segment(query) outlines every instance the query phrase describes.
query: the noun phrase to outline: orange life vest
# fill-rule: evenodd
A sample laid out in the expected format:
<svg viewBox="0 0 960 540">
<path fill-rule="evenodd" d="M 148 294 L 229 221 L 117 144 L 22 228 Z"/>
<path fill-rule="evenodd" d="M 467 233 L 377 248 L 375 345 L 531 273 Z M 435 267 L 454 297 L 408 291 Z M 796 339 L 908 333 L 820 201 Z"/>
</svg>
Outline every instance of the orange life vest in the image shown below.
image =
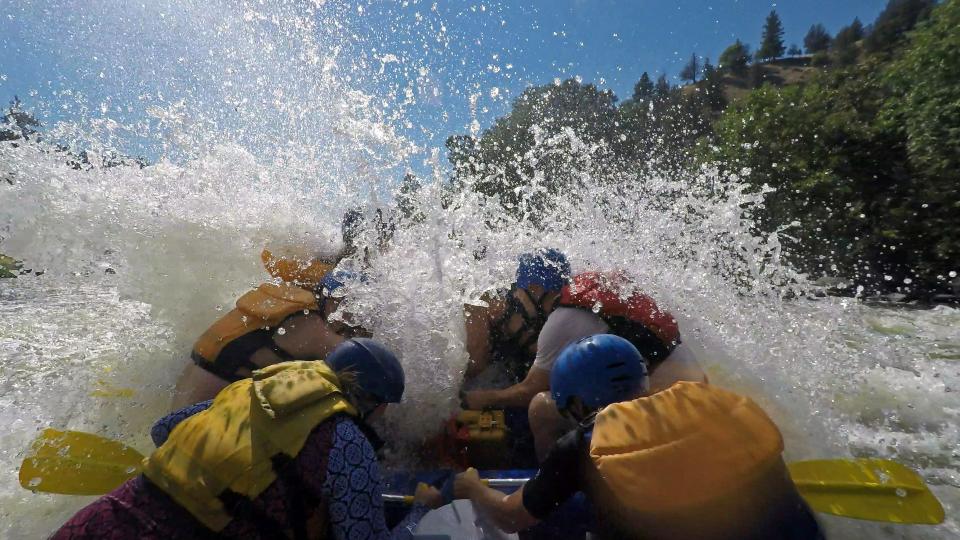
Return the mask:
<svg viewBox="0 0 960 540">
<path fill-rule="evenodd" d="M 303 259 L 294 257 L 283 257 L 275 256 L 269 249 L 264 249 L 260 255 L 265 268 L 271 276 L 288 283 L 306 288 L 315 288 L 326 274 L 333 270 L 336 263 L 315 257 Z"/>
<path fill-rule="evenodd" d="M 622 296 L 631 284 L 629 279 L 623 272 L 587 272 L 579 274 L 573 278 L 572 283 L 563 287 L 558 305 L 569 307 L 575 307 L 594 311 L 610 325 L 612 333 L 618 334 L 618 322 L 623 321 L 638 324 L 650 332 L 660 344 L 664 350 L 655 354 L 659 358 L 649 358 L 648 351 L 640 350 L 648 360 L 663 360 L 680 342 L 680 334 L 678 325 L 672 314 L 659 308 L 653 298 L 638 292 L 634 292 L 628 296 Z"/>
<path fill-rule="evenodd" d="M 782 459 L 783 443 L 780 431 L 759 406 L 748 398 L 703 383 L 679 382 L 664 391 L 631 401 L 609 405 L 596 414 L 589 449 L 589 458 L 597 470 L 602 492 L 609 494 L 611 511 L 626 522 L 647 528 L 651 538 L 677 537 L 718 538 L 735 537 L 766 519 L 764 503 L 784 507 L 779 501 L 800 499 L 786 474 Z M 714 532 L 701 533 L 701 525 Z"/>
<path fill-rule="evenodd" d="M 243 295 L 236 303 L 237 307 L 215 322 L 196 342 L 192 354 L 194 361 L 201 365 L 205 362 L 214 364 L 222 350 L 231 342 L 242 336 L 261 329 L 271 329 L 278 326 L 288 317 L 298 312 L 319 310 L 317 300 L 313 293 L 302 288 L 287 284 L 278 285 L 266 283 Z"/>
</svg>

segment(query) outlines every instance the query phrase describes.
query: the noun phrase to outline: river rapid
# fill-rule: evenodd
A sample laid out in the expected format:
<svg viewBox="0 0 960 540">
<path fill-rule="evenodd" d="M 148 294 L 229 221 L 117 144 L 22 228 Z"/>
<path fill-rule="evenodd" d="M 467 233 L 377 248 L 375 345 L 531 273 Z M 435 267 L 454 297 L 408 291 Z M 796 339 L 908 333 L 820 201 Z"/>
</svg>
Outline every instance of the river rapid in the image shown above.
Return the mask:
<svg viewBox="0 0 960 540">
<path fill-rule="evenodd" d="M 375 336 L 400 351 L 409 381 L 404 403 L 390 409 L 382 427 L 393 442 L 392 463 L 416 463 L 416 448 L 456 407 L 456 392 L 465 362 L 462 307 L 490 289 L 510 284 L 519 252 L 551 245 L 566 251 L 575 271 L 623 268 L 676 317 L 713 383 L 751 396 L 766 409 L 784 433 L 788 460 L 874 456 L 895 459 L 919 471 L 945 506 L 948 520 L 940 526 L 898 526 L 822 517 L 832 538 L 947 539 L 960 535 L 960 421 L 960 310 L 943 306 L 924 310 L 868 305 L 855 298 L 813 298 L 817 288 L 783 262 L 778 235 L 757 235 L 753 217 L 764 197 L 709 168 L 678 182 L 644 167 L 612 177 L 598 173 L 597 148 L 582 142 L 574 131 L 535 134 L 535 149 L 521 158 L 536 171 L 539 163 L 562 164 L 577 188 L 556 193 L 545 188 L 540 171 L 519 192 L 526 205 L 507 215 L 497 201 L 470 190 L 474 178 L 452 187 L 440 153 L 420 149 L 396 129 L 413 121 L 413 102 L 431 95 L 431 77 L 410 64 L 411 89 L 360 84 L 354 75 L 367 71 L 373 79 L 406 60 L 385 57 L 351 32 L 354 13 L 335 3 L 266 2 L 255 5 L 182 1 L 122 11 L 110 2 L 97 3 L 88 16 L 70 15 L 71 34 L 49 29 L 31 44 L 40 48 L 58 39 L 80 41 L 133 71 L 157 49 L 127 42 L 121 47 L 107 29 L 112 21 L 135 26 L 146 36 L 191 36 L 186 59 L 203 76 L 187 84 L 176 66 L 166 68 L 163 92 L 139 95 L 151 118 L 141 124 L 112 119 L 114 105 L 56 126 L 56 134 L 92 151 L 92 166 L 72 167 L 71 157 L 47 143 L 0 144 L 0 249 L 35 271 L 0 283 L 0 538 L 38 538 L 53 531 L 91 498 L 30 493 L 17 484 L 17 469 L 31 441 L 45 426 L 81 430 L 115 438 L 148 453 L 150 424 L 169 410 L 172 388 L 198 335 L 246 291 L 269 278 L 258 260 L 262 247 L 328 254 L 339 250 L 341 216 L 358 205 L 371 223 L 381 211 L 398 225 L 386 243 L 370 229 L 362 236 L 370 257 L 345 259 L 344 267 L 364 268 L 370 280 L 350 288 L 346 306 Z M 123 137 L 159 139 L 165 150 L 151 165 L 100 166 L 97 157 L 112 153 Z M 392 212 L 395 182 L 414 163 L 422 187 L 411 196 L 408 217 Z M 445 35 L 429 49 L 437 55 L 460 53 L 455 36 Z M 427 36 L 434 14 L 425 6 L 425 24 L 402 27 Z M 529 208 L 550 207 L 547 219 L 535 219 Z"/>
</svg>

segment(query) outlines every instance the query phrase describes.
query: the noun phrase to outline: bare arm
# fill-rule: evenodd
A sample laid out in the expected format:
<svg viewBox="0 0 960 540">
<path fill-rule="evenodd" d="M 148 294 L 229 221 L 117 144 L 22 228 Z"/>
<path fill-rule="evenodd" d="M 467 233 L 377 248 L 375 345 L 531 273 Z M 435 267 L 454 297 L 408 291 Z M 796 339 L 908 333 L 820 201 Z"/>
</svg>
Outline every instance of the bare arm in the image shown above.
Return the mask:
<svg viewBox="0 0 960 540">
<path fill-rule="evenodd" d="M 477 510 L 492 521 L 498 528 L 508 533 L 513 533 L 531 527 L 540 521 L 529 513 L 523 505 L 523 487 L 509 495 L 488 487 L 481 482 L 475 469 L 470 468 L 455 479 L 455 493 L 458 498 L 469 498 Z"/>
<path fill-rule="evenodd" d="M 549 390 L 550 371 L 531 366 L 525 379 L 519 383 L 502 390 L 481 390 L 466 392 L 464 400 L 469 409 L 481 409 L 491 407 L 526 407 L 537 393 Z"/>
<path fill-rule="evenodd" d="M 183 371 L 177 383 L 172 404 L 172 408 L 176 410 L 192 404 L 211 399 L 221 390 L 227 386 L 228 382 L 191 362 Z"/>
<path fill-rule="evenodd" d="M 305 315 L 300 315 L 290 318 L 274 333 L 273 338 L 274 343 L 288 353 L 291 357 L 299 359 L 323 359 L 338 345 L 343 342 L 344 338 L 336 333 L 320 314 L 312 312 Z"/>
</svg>

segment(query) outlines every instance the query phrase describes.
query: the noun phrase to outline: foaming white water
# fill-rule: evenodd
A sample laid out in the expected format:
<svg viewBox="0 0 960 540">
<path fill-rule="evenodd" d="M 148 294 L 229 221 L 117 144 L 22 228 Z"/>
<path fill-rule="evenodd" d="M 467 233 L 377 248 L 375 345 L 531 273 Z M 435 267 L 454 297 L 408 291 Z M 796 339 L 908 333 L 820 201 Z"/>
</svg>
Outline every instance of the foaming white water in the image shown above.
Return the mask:
<svg viewBox="0 0 960 540">
<path fill-rule="evenodd" d="M 684 336 L 697 347 L 713 382 L 750 394 L 768 409 L 785 433 L 789 459 L 870 455 L 893 457 L 923 471 L 949 507 L 957 502 L 957 413 L 951 394 L 960 379 L 955 363 L 936 355 L 957 346 L 954 309 L 908 312 L 867 307 L 851 299 L 782 300 L 786 287 L 803 291 L 803 279 L 778 264 L 776 238 L 755 238 L 743 208 L 760 203 L 731 183 L 722 191 L 697 189 L 713 180 L 709 174 L 689 180 L 686 189 L 659 178 L 623 178 L 615 191 L 584 173 L 576 197 L 562 195 L 545 229 L 504 217 L 499 205 L 468 190 L 452 193 L 442 182 L 428 183 L 416 195 L 418 219 L 402 221 L 384 253 L 371 257 L 368 282 L 351 289 L 348 305 L 379 338 L 401 351 L 409 376 L 409 400 L 390 414 L 390 433 L 412 443 L 422 440 L 454 406 L 453 398 L 464 362 L 462 303 L 475 301 L 484 290 L 509 283 L 519 252 L 546 245 L 563 247 L 577 270 L 623 268 L 682 320 Z M 267 191 L 248 179 L 271 171 L 239 148 L 225 148 L 196 163 L 76 171 L 59 164 L 56 157 L 31 147 L 5 148 L 2 161 L 18 181 L 3 191 L 4 249 L 48 273 L 4 283 L 3 366 L 13 371 L 11 392 L 4 392 L 4 420 L 13 428 L 3 443 L 4 469 L 11 472 L 1 489 L 12 519 L 7 535 L 50 531 L 84 500 L 23 493 L 12 478 L 21 452 L 40 426 L 55 425 L 117 436 L 147 451 L 146 433 L 151 422 L 165 411 L 170 388 L 196 335 L 242 292 L 265 278 L 256 257 L 262 243 L 310 230 L 317 245 L 334 240 L 339 212 L 296 203 L 288 194 L 304 187 L 274 180 Z M 955 521 L 938 528 L 882 527 L 829 519 L 831 530 L 845 537 L 946 538 L 957 531 Z M 115 395 L 129 387 L 134 397 Z"/>
<path fill-rule="evenodd" d="M 165 155 L 153 166 L 72 169 L 63 155 L 41 145 L 0 145 L 0 178 L 13 178 L 13 186 L 0 182 L 2 250 L 45 274 L 0 283 L 1 421 L 7 426 L 0 441 L 0 536 L 31 539 L 52 531 L 88 499 L 30 494 L 17 486 L 14 474 L 27 443 L 44 425 L 81 429 L 119 438 L 146 452 L 148 426 L 167 410 L 171 385 L 186 361 L 193 339 L 243 292 L 266 278 L 257 258 L 263 245 L 297 244 L 318 251 L 335 251 L 343 209 L 363 201 L 369 210 L 385 198 L 385 182 L 410 160 L 411 148 L 390 126 L 407 121 L 389 98 L 362 91 L 350 79 L 372 54 L 343 36 L 341 5 L 322 9 L 298 2 L 247 3 L 181 1 L 118 9 L 111 1 L 81 7 L 36 37 L 42 46 L 82 45 L 99 53 L 91 75 L 121 76 L 112 65 L 159 84 L 136 95 L 103 96 L 73 124 L 61 124 L 55 131 L 107 155 L 123 136 L 159 138 Z M 719 178 L 709 170 L 680 182 L 657 176 L 604 172 L 597 149 L 584 144 L 571 132 L 536 133 L 537 147 L 521 159 L 535 170 L 520 209 L 508 216 L 496 201 L 473 193 L 469 177 L 459 191 L 444 182 L 445 171 L 436 163 L 415 198 L 414 219 L 403 220 L 383 253 L 344 263 L 367 271 L 370 281 L 352 288 L 347 305 L 376 336 L 400 351 L 410 380 L 406 403 L 390 411 L 388 429 L 411 449 L 455 406 L 455 393 L 464 361 L 462 304 L 511 281 L 517 254 L 536 247 L 556 246 L 568 253 L 575 270 L 622 268 L 680 319 L 685 339 L 694 346 L 714 382 L 757 398 L 784 430 L 789 459 L 875 455 L 898 459 L 923 472 L 953 514 L 960 505 L 956 391 L 959 384 L 957 310 L 903 311 L 865 306 L 853 300 L 783 300 L 810 289 L 803 278 L 781 263 L 778 238 L 755 236 L 751 212 L 764 198 L 746 192 L 736 178 Z M 956 520 L 939 527 L 884 526 L 829 519 L 832 534 L 844 538 L 948 538 L 960 534 Z M 129 96 L 149 110 L 149 121 L 128 123 L 116 109 Z M 560 169 L 570 184 L 558 193 L 549 191 L 544 176 Z M 135 28 L 136 40 L 112 35 L 115 28 Z M 523 211 L 541 206 L 551 209 L 537 221 Z"/>
</svg>

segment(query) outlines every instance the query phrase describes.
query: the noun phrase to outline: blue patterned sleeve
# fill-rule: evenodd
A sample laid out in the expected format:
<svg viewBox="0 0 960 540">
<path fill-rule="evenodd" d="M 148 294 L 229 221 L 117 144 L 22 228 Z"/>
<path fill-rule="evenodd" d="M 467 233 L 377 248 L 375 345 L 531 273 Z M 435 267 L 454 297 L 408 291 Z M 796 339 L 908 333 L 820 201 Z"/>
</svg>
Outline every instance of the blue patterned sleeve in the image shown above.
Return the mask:
<svg viewBox="0 0 960 540">
<path fill-rule="evenodd" d="M 356 424 L 348 418 L 340 418 L 337 424 L 329 456 L 327 472 L 324 485 L 324 493 L 327 497 L 331 528 L 337 540 L 404 540 L 413 538 L 413 531 L 419 521 L 429 509 L 421 505 L 414 505 L 406 517 L 391 531 L 387 530 L 383 511 L 382 486 L 378 462 L 372 446 Z"/>
<path fill-rule="evenodd" d="M 209 408 L 213 401 L 212 399 L 188 406 L 178 410 L 165 416 L 152 425 L 151 434 L 151 438 L 158 449 L 167 439 L 174 428 L 182 421 L 192 416 Z"/>
</svg>

